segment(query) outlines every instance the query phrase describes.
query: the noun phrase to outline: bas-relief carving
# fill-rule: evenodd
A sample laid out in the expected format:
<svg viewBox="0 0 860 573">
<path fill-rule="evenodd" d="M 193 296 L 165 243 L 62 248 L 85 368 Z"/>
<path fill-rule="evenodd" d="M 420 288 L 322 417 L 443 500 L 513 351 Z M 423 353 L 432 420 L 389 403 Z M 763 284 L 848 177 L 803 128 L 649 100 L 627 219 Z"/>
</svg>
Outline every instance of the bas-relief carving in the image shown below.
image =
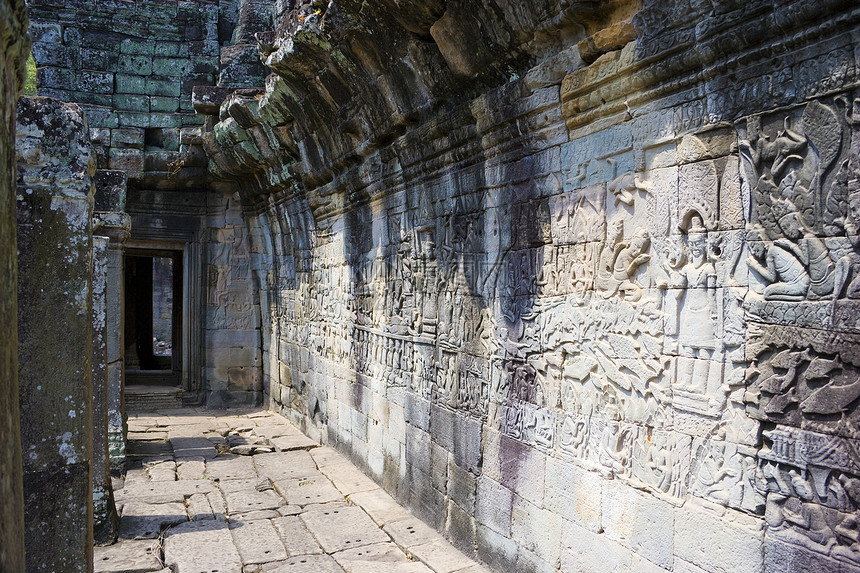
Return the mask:
<svg viewBox="0 0 860 573">
<path fill-rule="evenodd" d="M 767 495 L 765 516 L 769 533 L 779 539 L 834 558 L 855 567 L 860 566 L 860 499 L 860 466 L 857 441 L 839 437 L 789 428 L 778 428 L 764 432 L 765 445 L 760 454 L 760 473 Z"/>
<path fill-rule="evenodd" d="M 858 102 L 842 95 L 772 115 L 750 118 L 740 145 L 745 190 L 749 195 L 751 225 L 748 233 L 750 289 L 743 304 L 751 321 L 748 328 L 747 351 L 751 364 L 747 372 L 745 400 L 749 417 L 764 421 L 763 445 L 758 453 L 758 479 L 766 496 L 765 516 L 769 535 L 856 567 L 860 566 L 858 507 L 858 407 L 860 392 L 856 319 L 860 263 L 856 231 L 855 191 L 851 182 L 855 180 L 857 124 L 853 117 Z"/>
<path fill-rule="evenodd" d="M 724 196 L 740 201 L 737 157 L 731 157 L 718 169 L 715 162 L 700 162 L 688 169 L 668 169 L 644 178 L 630 175 L 549 199 L 552 242 L 542 250 L 543 257 L 525 258 L 515 267 L 524 268 L 534 260 L 544 263 L 537 273 L 540 296 L 514 326 L 536 316 L 534 329 L 541 339 L 538 350 L 528 344 L 515 345 L 493 387 L 491 399 L 502 403 L 501 431 L 545 450 L 553 449 L 601 471 L 645 485 L 656 493 L 682 499 L 687 493 L 692 437 L 672 431 L 674 412 L 680 409 L 711 418 L 722 435 L 752 441 L 745 423 L 726 413 L 729 394 L 743 385 L 743 322 L 741 304 L 746 278 L 738 274 L 743 238 L 737 227 L 736 219 L 722 224 L 717 202 L 687 201 L 687 209 L 677 212 L 678 181 L 697 188 L 684 190 L 682 195 L 694 198 Z M 759 511 L 749 480 L 750 456 L 742 460 L 741 485 L 732 483 L 716 469 L 709 485 L 704 472 L 695 492 L 750 511 Z M 512 271 L 506 284 L 527 294 L 534 290 Z M 737 445 L 730 455 L 715 451 L 712 465 L 736 457 Z M 743 206 L 723 210 L 736 215 Z M 565 263 L 570 254 L 580 266 Z M 746 491 L 742 496 L 721 489 Z M 517 339 L 504 330 L 502 338 Z"/>
<path fill-rule="evenodd" d="M 745 178 L 751 194 L 751 209 L 755 225 L 749 239 L 751 288 L 745 303 L 753 321 L 819 330 L 828 328 L 834 332 L 856 332 L 856 319 L 846 318 L 860 310 L 857 287 L 860 282 L 860 262 L 856 242 L 855 192 L 849 184 L 857 124 L 853 115 L 858 101 L 839 96 L 773 115 L 748 119 L 746 138 L 741 144 Z M 757 329 L 758 334 L 769 334 L 753 347 L 753 362 L 747 376 L 750 387 L 747 393 L 751 414 L 763 420 L 856 437 L 856 403 L 860 393 L 857 363 L 823 341 L 810 349 L 808 340 L 789 341 L 783 332 Z"/>
<path fill-rule="evenodd" d="M 540 215 L 537 236 L 504 228 L 502 202 L 492 203 L 488 193 L 469 200 L 441 199 L 450 215 L 434 218 L 432 205 L 393 214 L 384 232 L 369 223 L 369 252 L 349 255 L 347 246 L 316 244 L 309 265 L 297 270 L 297 288 L 278 304 L 280 315 L 273 318 L 283 340 L 313 348 L 317 353 L 387 387 L 399 387 L 440 407 L 485 419 L 506 435 L 676 502 L 691 494 L 739 511 L 766 516 L 771 531 L 781 538 L 856 564 L 856 469 L 819 454 L 814 463 L 761 447 L 760 421 L 765 423 L 765 442 L 776 444 L 789 426 L 856 439 L 857 339 L 838 334 L 860 328 L 852 313 L 858 287 L 860 193 L 849 186 L 852 116 L 843 104 L 832 100 L 787 113 L 791 119 L 753 118 L 740 128 L 740 144 L 716 159 L 698 137 L 686 135 L 677 145 L 678 167 L 661 167 L 554 195 L 528 212 Z M 786 330 L 776 322 L 818 329 L 811 342 L 805 329 Z M 499 204 L 478 215 L 477 205 Z"/>
</svg>

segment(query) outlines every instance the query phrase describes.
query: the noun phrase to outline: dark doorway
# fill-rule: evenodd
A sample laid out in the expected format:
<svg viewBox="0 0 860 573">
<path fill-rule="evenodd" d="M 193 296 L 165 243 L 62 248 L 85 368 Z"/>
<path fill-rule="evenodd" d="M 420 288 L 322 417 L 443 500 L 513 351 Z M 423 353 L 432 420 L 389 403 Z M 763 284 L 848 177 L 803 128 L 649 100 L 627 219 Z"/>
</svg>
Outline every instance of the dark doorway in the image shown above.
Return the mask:
<svg viewBox="0 0 860 573">
<path fill-rule="evenodd" d="M 126 383 L 133 384 L 180 386 L 182 377 L 181 359 L 183 282 L 182 272 L 183 264 L 181 251 L 129 250 L 126 255 L 125 274 L 125 357 Z"/>
</svg>

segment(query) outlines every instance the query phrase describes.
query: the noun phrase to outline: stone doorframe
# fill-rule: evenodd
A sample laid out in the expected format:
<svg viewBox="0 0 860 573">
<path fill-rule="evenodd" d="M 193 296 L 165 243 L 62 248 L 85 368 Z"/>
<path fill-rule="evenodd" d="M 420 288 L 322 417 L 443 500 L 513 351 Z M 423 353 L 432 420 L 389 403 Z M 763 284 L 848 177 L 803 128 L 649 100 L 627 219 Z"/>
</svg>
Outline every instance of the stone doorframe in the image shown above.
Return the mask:
<svg viewBox="0 0 860 573">
<path fill-rule="evenodd" d="M 195 402 L 202 388 L 202 316 L 202 286 L 201 273 L 202 265 L 200 244 L 195 241 L 140 239 L 131 238 L 126 244 L 126 256 L 133 256 L 137 253 L 175 251 L 182 251 L 182 273 L 181 326 L 179 334 L 180 359 L 180 370 L 179 383 L 183 393 L 183 401 Z"/>
</svg>

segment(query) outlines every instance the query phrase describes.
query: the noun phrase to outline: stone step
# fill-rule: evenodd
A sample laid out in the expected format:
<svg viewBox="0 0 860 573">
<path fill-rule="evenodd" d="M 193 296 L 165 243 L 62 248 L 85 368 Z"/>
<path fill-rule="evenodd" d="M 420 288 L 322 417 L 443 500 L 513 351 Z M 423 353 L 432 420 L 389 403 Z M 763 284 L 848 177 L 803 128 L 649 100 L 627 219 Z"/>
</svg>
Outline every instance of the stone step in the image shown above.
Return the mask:
<svg viewBox="0 0 860 573">
<path fill-rule="evenodd" d="M 125 391 L 125 406 L 127 412 L 152 412 L 159 410 L 178 408 L 182 408 L 182 390 L 178 387 L 141 385 L 127 385 Z"/>
</svg>

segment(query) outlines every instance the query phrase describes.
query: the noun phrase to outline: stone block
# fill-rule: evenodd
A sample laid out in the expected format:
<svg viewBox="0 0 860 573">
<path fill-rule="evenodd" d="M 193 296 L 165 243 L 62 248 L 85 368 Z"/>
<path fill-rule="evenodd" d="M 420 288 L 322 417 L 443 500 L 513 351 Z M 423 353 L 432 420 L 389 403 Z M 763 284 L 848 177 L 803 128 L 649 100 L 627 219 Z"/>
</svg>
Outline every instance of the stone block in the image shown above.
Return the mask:
<svg viewBox="0 0 860 573">
<path fill-rule="evenodd" d="M 230 93 L 235 92 L 235 88 L 215 86 L 194 86 L 191 100 L 196 112 L 205 115 L 218 115 L 221 105 Z"/>
<path fill-rule="evenodd" d="M 601 530 L 602 484 L 603 480 L 599 473 L 587 471 L 569 462 L 555 458 L 547 458 L 545 484 L 544 507 L 553 512 L 563 516 L 568 520 L 595 532 Z"/>
<path fill-rule="evenodd" d="M 119 125 L 123 127 L 132 127 L 145 128 L 149 127 L 149 121 L 150 117 L 148 113 L 143 112 L 119 111 L 115 113 L 118 117 Z"/>
<path fill-rule="evenodd" d="M 120 43 L 120 51 L 122 54 L 151 56 L 154 52 L 155 47 L 155 43 L 145 39 L 127 38 Z"/>
<path fill-rule="evenodd" d="M 117 94 L 150 94 L 146 89 L 146 78 L 142 76 L 117 73 L 115 77 L 115 89 Z"/>
<path fill-rule="evenodd" d="M 320 504 L 343 501 L 344 495 L 332 485 L 326 477 L 315 477 L 313 478 L 281 480 L 274 483 L 275 487 L 282 497 L 291 505 L 306 506 L 312 504 Z"/>
<path fill-rule="evenodd" d="M 396 502 L 389 494 L 380 489 L 376 489 L 355 493 L 350 495 L 350 501 L 361 507 L 376 523 L 379 527 L 383 527 L 388 524 L 397 521 L 410 517 L 410 513 Z"/>
<path fill-rule="evenodd" d="M 485 424 L 482 434 L 482 474 L 498 482 L 501 482 L 501 459 L 500 455 L 501 449 L 501 433 Z"/>
<path fill-rule="evenodd" d="M 487 565 L 495 570 L 502 571 L 517 571 L 516 565 L 518 554 L 518 548 L 517 543 L 508 536 L 500 534 L 478 523 L 476 530 L 476 539 L 478 555 Z"/>
<path fill-rule="evenodd" d="M 40 90 L 46 88 L 61 89 L 69 89 L 75 85 L 76 78 L 73 70 L 57 67 L 45 66 L 37 69 L 37 82 Z"/>
<path fill-rule="evenodd" d="M 107 546 L 95 546 L 94 551 L 94 573 L 116 573 L 130 571 L 157 571 L 160 566 L 154 544 L 151 540 L 143 540 L 135 541 L 125 540 L 121 543 Z"/>
<path fill-rule="evenodd" d="M 206 466 L 206 474 L 209 479 L 219 481 L 257 478 L 256 468 L 251 457 L 239 456 L 234 457 L 228 456 L 220 456 L 209 461 Z"/>
<path fill-rule="evenodd" d="M 197 521 L 209 519 L 216 519 L 206 494 L 195 494 L 186 500 L 186 508 L 190 521 Z"/>
<path fill-rule="evenodd" d="M 514 497 L 511 518 L 511 535 L 521 548 L 534 553 L 542 560 L 550 564 L 555 564 L 560 556 L 562 533 L 564 525 L 564 521 L 561 516 L 540 508 L 521 497 Z"/>
<path fill-rule="evenodd" d="M 358 548 L 345 550 L 337 553 L 333 556 L 345 570 L 357 573 L 389 572 L 416 573 L 431 573 L 432 570 L 420 562 L 410 561 L 404 553 L 395 545 L 391 543 L 381 543 Z"/>
<path fill-rule="evenodd" d="M 431 454 L 429 470 L 433 487 L 443 494 L 447 494 L 448 468 L 450 457 L 449 452 L 439 445 L 435 443 L 431 442 Z"/>
<path fill-rule="evenodd" d="M 117 67 L 119 56 L 118 52 L 103 47 L 99 49 L 83 48 L 79 50 L 81 68 L 93 70 L 115 70 Z"/>
<path fill-rule="evenodd" d="M 834 573 L 845 573 L 856 569 L 850 565 L 831 558 L 804 546 L 792 543 L 787 543 L 767 535 L 764 545 L 764 563 L 763 572 L 768 573 L 799 572 Z"/>
<path fill-rule="evenodd" d="M 456 548 L 468 555 L 474 555 L 476 543 L 476 520 L 464 509 L 452 501 L 448 501 L 446 520 L 444 531 L 446 536 Z"/>
<path fill-rule="evenodd" d="M 130 501 L 124 504 L 120 521 L 119 538 L 124 539 L 156 539 L 164 528 L 188 521 L 184 503 L 159 503 L 155 504 Z"/>
<path fill-rule="evenodd" d="M 175 97 L 180 97 L 180 80 L 174 77 L 158 76 L 145 77 L 145 93 L 152 96 Z"/>
<path fill-rule="evenodd" d="M 172 128 L 177 129 L 181 128 L 183 124 L 180 115 L 172 113 L 153 113 L 157 110 L 151 110 L 154 112 L 150 114 L 150 118 L 149 123 L 150 127 L 167 128 Z"/>
<path fill-rule="evenodd" d="M 327 553 L 389 541 L 388 536 L 381 530 L 374 523 L 361 508 L 347 506 L 336 508 L 307 511 L 299 516 Z"/>
<path fill-rule="evenodd" d="M 159 76 L 183 76 L 189 73 L 192 68 L 191 62 L 185 58 L 155 57 L 152 61 L 152 73 Z"/>
<path fill-rule="evenodd" d="M 439 536 L 435 540 L 419 545 L 410 548 L 411 553 L 435 571 L 455 571 L 462 570 L 474 564 L 468 557 L 459 551 L 448 542 Z"/>
<path fill-rule="evenodd" d="M 605 570 L 612 571 L 635 571 L 645 573 L 662 573 L 666 570 L 637 555 L 631 550 L 601 534 L 594 533 L 571 523 L 567 523 L 564 529 L 561 557 L 561 569 L 566 572 L 581 573 L 588 573 Z"/>
<path fill-rule="evenodd" d="M 453 459 L 449 459 L 447 471 L 448 480 L 447 483 L 447 494 L 450 499 L 470 515 L 475 515 L 476 489 L 476 485 L 477 479 L 475 475 L 456 464 Z"/>
<path fill-rule="evenodd" d="M 270 569 L 271 573 L 343 573 L 343 568 L 333 558 L 328 555 L 300 555 L 289 559 L 279 564 L 278 568 Z"/>
<path fill-rule="evenodd" d="M 175 113 L 180 111 L 180 98 L 164 97 L 152 97 L 150 100 L 150 110 L 154 112 L 158 112 Z"/>
<path fill-rule="evenodd" d="M 412 394 L 407 394 L 405 408 L 405 419 L 407 423 L 426 432 L 430 432 L 430 402 Z"/>
<path fill-rule="evenodd" d="M 270 520 L 263 519 L 259 520 L 231 523 L 230 529 L 234 542 L 245 565 L 268 563 L 275 561 L 287 559 L 289 555 L 283 544 L 279 533 Z"/>
<path fill-rule="evenodd" d="M 286 516 L 272 520 L 272 523 L 279 533 L 281 540 L 285 546 L 289 556 L 321 554 L 323 550 L 305 526 L 302 520 L 297 516 Z"/>
<path fill-rule="evenodd" d="M 117 212 L 125 210 L 127 183 L 127 176 L 123 171 L 113 170 L 104 170 L 102 169 L 97 171 L 94 177 L 94 182 L 96 187 L 94 207 L 95 211 L 112 211 Z M 111 340 L 116 341 L 116 337 L 109 337 L 108 346 L 108 361 L 118 356 L 117 350 L 111 351 Z"/>
<path fill-rule="evenodd" d="M 167 532 L 164 544 L 164 563 L 174 571 L 242 571 L 242 560 L 236 548 L 227 524 L 218 520 L 206 520 L 178 525 Z"/>
<path fill-rule="evenodd" d="M 242 489 L 238 491 L 226 492 L 224 493 L 228 514 L 233 515 L 255 511 L 276 509 L 285 503 L 272 488 L 264 485 L 260 485 L 253 489 Z"/>
<path fill-rule="evenodd" d="M 544 502 L 544 485 L 546 474 L 546 456 L 537 450 L 507 436 L 502 435 L 500 443 L 500 483 L 518 495 L 538 506 L 542 506 Z"/>
<path fill-rule="evenodd" d="M 513 504 L 513 493 L 508 489 L 485 475 L 478 478 L 476 486 L 476 517 L 478 522 L 497 533 L 506 537 L 510 537 L 511 520 Z"/>
<path fill-rule="evenodd" d="M 90 128 L 116 128 L 119 124 L 118 117 L 110 108 L 102 106 L 86 105 L 81 105 L 86 115 L 88 122 Z"/>
<path fill-rule="evenodd" d="M 147 95 L 127 94 L 115 94 L 112 99 L 114 108 L 118 110 L 144 112 L 150 112 L 150 99 Z"/>
<path fill-rule="evenodd" d="M 111 170 L 120 170 L 125 172 L 131 177 L 138 175 L 143 171 L 143 151 L 134 149 L 111 148 L 109 154 L 110 161 L 109 165 Z"/>
<path fill-rule="evenodd" d="M 762 546 L 764 539 L 764 524 L 761 519 L 706 502 L 688 503 L 675 511 L 675 536 L 674 541 L 675 555 L 706 570 L 722 573 L 731 571 L 738 572 L 760 573 L 762 569 Z"/>
<path fill-rule="evenodd" d="M 111 129 L 111 146 L 115 148 L 144 149 L 144 130 L 140 128 L 128 128 Z"/>
<path fill-rule="evenodd" d="M 31 22 L 28 30 L 33 42 L 39 44 L 62 44 L 62 28 L 59 24 L 47 22 Z"/>
<path fill-rule="evenodd" d="M 102 72 L 90 70 L 80 70 L 77 75 L 77 79 L 76 88 L 81 91 L 97 94 L 112 94 L 114 90 L 114 74 L 109 72 Z"/>
<path fill-rule="evenodd" d="M 602 524 L 607 537 L 621 544 L 656 564 L 667 569 L 671 568 L 674 554 L 674 508 L 668 503 L 648 494 L 643 493 L 615 480 L 604 482 L 602 505 Z"/>
</svg>

